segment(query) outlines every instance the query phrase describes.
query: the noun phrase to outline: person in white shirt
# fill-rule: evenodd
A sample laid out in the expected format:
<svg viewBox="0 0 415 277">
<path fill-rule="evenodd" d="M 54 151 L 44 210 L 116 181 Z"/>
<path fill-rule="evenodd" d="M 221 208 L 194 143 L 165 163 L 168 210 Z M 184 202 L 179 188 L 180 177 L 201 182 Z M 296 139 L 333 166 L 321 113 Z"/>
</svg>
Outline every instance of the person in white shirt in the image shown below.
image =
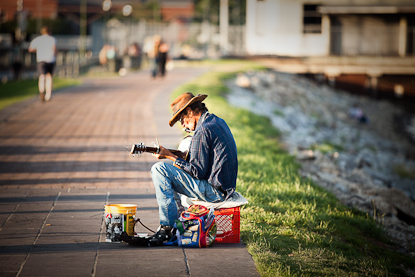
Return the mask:
<svg viewBox="0 0 415 277">
<path fill-rule="evenodd" d="M 53 84 L 52 79 L 53 71 L 55 66 L 57 50 L 56 45 L 56 40 L 52 35 L 51 37 L 49 29 L 47 26 L 43 26 L 41 30 L 41 36 L 36 37 L 30 44 L 29 48 L 29 52 L 36 52 L 37 60 L 37 68 L 39 75 L 39 81 L 38 85 L 39 89 L 40 97 L 42 101 L 49 101 L 51 97 Z"/>
</svg>

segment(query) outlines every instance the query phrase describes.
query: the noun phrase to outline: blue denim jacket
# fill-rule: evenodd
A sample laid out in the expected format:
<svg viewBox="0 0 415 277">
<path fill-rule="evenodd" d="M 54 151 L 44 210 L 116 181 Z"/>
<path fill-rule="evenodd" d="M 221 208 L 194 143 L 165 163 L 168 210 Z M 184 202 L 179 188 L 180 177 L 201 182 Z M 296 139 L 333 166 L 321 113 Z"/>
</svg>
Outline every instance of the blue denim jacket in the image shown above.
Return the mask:
<svg viewBox="0 0 415 277">
<path fill-rule="evenodd" d="M 201 115 L 199 120 L 190 146 L 189 157 L 189 161 L 179 158 L 175 162 L 175 164 L 195 178 L 201 180 L 205 179 L 213 186 L 218 189 L 225 191 L 230 195 L 235 189 L 238 169 L 237 150 L 233 136 L 228 126 L 224 120 L 213 114 L 206 112 Z"/>
</svg>

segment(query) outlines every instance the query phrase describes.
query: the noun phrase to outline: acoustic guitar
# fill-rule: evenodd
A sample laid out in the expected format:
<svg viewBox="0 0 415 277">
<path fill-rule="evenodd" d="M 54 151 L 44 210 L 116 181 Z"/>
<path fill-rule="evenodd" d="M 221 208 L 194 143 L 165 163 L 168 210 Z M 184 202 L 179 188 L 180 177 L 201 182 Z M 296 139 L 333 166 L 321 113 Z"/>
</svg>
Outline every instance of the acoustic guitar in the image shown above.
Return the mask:
<svg viewBox="0 0 415 277">
<path fill-rule="evenodd" d="M 188 155 L 192 136 L 186 136 L 181 142 L 178 149 L 167 149 L 173 154 L 186 160 L 188 160 Z M 159 145 L 157 144 L 156 143 L 154 147 L 147 146 L 143 143 L 139 143 L 137 144 L 133 144 L 133 145 L 130 151 L 130 154 L 134 155 L 135 154 L 141 154 L 145 152 L 150 153 L 159 153 L 160 149 Z"/>
</svg>

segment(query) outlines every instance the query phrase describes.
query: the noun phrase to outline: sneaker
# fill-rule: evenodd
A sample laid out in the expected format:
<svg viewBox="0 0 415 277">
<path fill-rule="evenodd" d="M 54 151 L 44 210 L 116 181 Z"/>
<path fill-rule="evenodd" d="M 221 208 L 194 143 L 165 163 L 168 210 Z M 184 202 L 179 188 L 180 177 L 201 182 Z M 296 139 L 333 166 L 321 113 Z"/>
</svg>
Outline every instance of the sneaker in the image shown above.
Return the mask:
<svg viewBox="0 0 415 277">
<path fill-rule="evenodd" d="M 160 225 L 156 233 L 149 238 L 149 246 L 159 246 L 163 245 L 163 242 L 168 241 L 169 241 L 172 235 L 172 227 L 168 226 Z"/>
</svg>

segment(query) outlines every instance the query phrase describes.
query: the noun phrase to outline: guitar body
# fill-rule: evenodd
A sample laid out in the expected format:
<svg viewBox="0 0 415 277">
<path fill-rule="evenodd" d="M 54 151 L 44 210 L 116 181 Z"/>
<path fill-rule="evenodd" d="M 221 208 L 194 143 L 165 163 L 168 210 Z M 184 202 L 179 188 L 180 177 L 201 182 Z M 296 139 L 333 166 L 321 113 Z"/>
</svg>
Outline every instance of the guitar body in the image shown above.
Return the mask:
<svg viewBox="0 0 415 277">
<path fill-rule="evenodd" d="M 191 135 L 187 135 L 189 136 L 184 137 L 179 145 L 178 150 L 185 154 L 182 158 L 188 161 L 189 157 L 188 156 L 190 148 L 190 145 L 192 140 L 192 136 Z"/>
</svg>

